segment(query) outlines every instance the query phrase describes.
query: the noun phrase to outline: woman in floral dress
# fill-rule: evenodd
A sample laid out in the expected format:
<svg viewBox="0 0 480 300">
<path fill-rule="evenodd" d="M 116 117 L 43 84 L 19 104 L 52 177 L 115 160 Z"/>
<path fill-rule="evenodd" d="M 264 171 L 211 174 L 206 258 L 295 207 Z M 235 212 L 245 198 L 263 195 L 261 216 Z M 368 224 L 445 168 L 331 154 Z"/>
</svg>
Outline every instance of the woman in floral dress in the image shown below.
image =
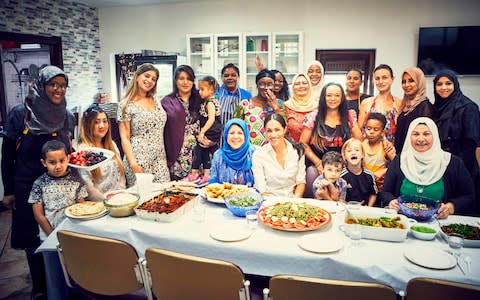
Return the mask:
<svg viewBox="0 0 480 300">
<path fill-rule="evenodd" d="M 257 74 L 256 81 L 258 92 L 257 96 L 253 97 L 250 101 L 244 100 L 239 104 L 234 114 L 234 118 L 238 118 L 243 120 L 246 122 L 250 135 L 250 142 L 254 145 L 261 146 L 267 143 L 264 126 L 264 120 L 267 114 L 274 113 L 285 115 L 283 101 L 277 99 L 273 90 L 274 88 L 275 75 L 271 71 L 264 69 Z"/>
<path fill-rule="evenodd" d="M 163 138 L 167 116 L 159 101 L 155 99 L 156 86 L 159 75 L 158 71 L 152 64 L 144 64 L 139 67 L 135 73 L 130 86 L 127 91 L 125 98 L 120 105 L 118 113 L 119 129 L 125 156 L 124 161 L 128 186 L 135 185 L 135 173 L 149 173 L 154 174 L 154 182 L 165 182 L 170 180 L 170 178 L 167 166 L 166 155 Z"/>
<path fill-rule="evenodd" d="M 187 65 L 180 65 L 175 71 L 174 77 L 175 83 L 173 92 L 163 98 L 161 103 L 168 116 L 164 135 L 168 166 L 172 180 L 179 180 L 185 178 L 191 170 L 193 150 L 197 143 L 196 138 L 200 130 L 199 119 L 199 111 L 201 100 L 198 91 L 194 85 L 195 75 L 193 69 Z M 203 145 L 208 148 L 211 145 Z"/>
</svg>

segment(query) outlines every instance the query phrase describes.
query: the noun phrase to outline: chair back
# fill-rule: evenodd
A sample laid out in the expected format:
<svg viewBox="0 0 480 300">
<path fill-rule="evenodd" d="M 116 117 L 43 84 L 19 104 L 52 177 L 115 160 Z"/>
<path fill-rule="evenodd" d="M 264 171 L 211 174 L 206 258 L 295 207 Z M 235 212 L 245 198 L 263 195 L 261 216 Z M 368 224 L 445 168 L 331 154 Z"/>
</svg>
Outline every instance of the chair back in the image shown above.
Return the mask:
<svg viewBox="0 0 480 300">
<path fill-rule="evenodd" d="M 141 272 L 141 267 L 138 256 L 134 248 L 127 243 L 122 241 L 68 231 L 62 230 L 57 232 L 59 244 L 57 247 L 61 264 L 66 276 L 65 277 L 68 283 L 68 275 L 82 288 L 90 292 L 103 295 L 118 295 L 127 294 L 138 290 L 144 288 Z"/>
<path fill-rule="evenodd" d="M 147 269 L 151 277 L 150 284 L 154 295 L 159 299 L 249 299 L 249 283 L 244 281 L 244 276 L 242 270 L 237 266 L 229 262 L 218 260 L 205 258 L 183 254 L 156 248 L 148 248 L 145 255 Z"/>
<path fill-rule="evenodd" d="M 420 300 L 430 299 L 441 300 L 474 299 L 480 299 L 480 286 L 461 283 L 443 280 L 427 278 L 414 278 L 408 282 L 406 290 L 406 299 L 411 300 L 422 299 Z"/>
<path fill-rule="evenodd" d="M 274 300 L 291 300 L 296 299 L 309 300 L 328 299 L 343 300 L 358 299 L 381 300 L 396 300 L 396 292 L 390 287 L 385 285 L 374 283 L 359 282 L 338 280 L 332 280 L 309 277 L 286 275 L 278 275 L 271 278 L 269 284 L 270 294 L 270 298 Z"/>
</svg>

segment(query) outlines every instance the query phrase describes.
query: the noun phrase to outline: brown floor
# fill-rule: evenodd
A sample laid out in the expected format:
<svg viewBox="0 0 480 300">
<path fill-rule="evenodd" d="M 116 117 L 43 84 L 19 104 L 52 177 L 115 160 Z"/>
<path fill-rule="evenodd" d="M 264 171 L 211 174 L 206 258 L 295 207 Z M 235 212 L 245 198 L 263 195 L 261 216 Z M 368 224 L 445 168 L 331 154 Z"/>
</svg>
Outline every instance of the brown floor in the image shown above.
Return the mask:
<svg viewBox="0 0 480 300">
<path fill-rule="evenodd" d="M 27 263 L 24 251 L 20 250 L 15 250 L 10 248 L 10 231 L 11 211 L 0 212 L 0 299 L 29 300 L 32 286 Z"/>
</svg>

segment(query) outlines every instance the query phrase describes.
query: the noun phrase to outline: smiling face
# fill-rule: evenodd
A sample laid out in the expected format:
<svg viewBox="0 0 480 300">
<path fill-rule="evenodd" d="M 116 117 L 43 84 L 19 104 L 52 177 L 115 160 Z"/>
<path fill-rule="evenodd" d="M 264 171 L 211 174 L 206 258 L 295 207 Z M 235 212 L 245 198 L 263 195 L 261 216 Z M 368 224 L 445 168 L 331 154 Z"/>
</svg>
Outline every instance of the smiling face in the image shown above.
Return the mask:
<svg viewBox="0 0 480 300">
<path fill-rule="evenodd" d="M 234 150 L 238 149 L 244 144 L 245 140 L 244 132 L 243 131 L 241 127 L 235 124 L 231 126 L 230 127 L 228 131 L 227 140 L 228 145 Z"/>
<path fill-rule="evenodd" d="M 407 73 L 403 73 L 402 78 L 402 88 L 407 96 L 411 96 L 416 94 L 418 90 L 418 88 L 417 84 L 411 76 Z"/>
<path fill-rule="evenodd" d="M 64 76 L 57 76 L 53 78 L 45 85 L 45 93 L 49 100 L 54 104 L 59 104 L 64 100 L 66 92 L 67 86 L 67 82 Z"/>
<path fill-rule="evenodd" d="M 355 92 L 353 93 L 359 92 L 361 84 L 362 84 L 361 74 L 358 71 L 352 70 L 348 72 L 346 78 L 346 88 L 347 92 Z"/>
<path fill-rule="evenodd" d="M 268 90 L 272 91 L 273 93 L 274 85 L 274 81 L 272 78 L 268 77 L 262 77 L 257 83 L 258 93 L 261 98 L 266 99 L 268 98 L 267 91 Z"/>
<path fill-rule="evenodd" d="M 281 143 L 283 143 L 287 128 L 282 127 L 282 124 L 276 120 L 274 119 L 270 119 L 266 125 L 265 130 L 267 139 L 270 144 L 274 147 L 278 146 Z"/>
<path fill-rule="evenodd" d="M 47 152 L 45 158 L 41 160 L 42 164 L 47 168 L 47 173 L 51 176 L 56 177 L 60 177 L 65 175 L 67 171 L 68 166 L 69 158 L 63 149 L 57 150 Z"/>
<path fill-rule="evenodd" d="M 333 85 L 331 85 L 326 88 L 326 91 L 325 96 L 327 109 L 332 110 L 338 110 L 342 100 L 342 90 L 339 86 Z"/>
<path fill-rule="evenodd" d="M 279 93 L 283 87 L 285 83 L 284 83 L 282 75 L 280 73 L 276 73 L 275 76 L 274 89 L 272 90 L 276 93 Z"/>
<path fill-rule="evenodd" d="M 447 77 L 440 77 L 435 85 L 435 91 L 439 96 L 443 98 L 447 98 L 453 93 L 454 89 L 454 83 Z"/>
<path fill-rule="evenodd" d="M 419 124 L 412 131 L 410 139 L 412 147 L 418 152 L 425 152 L 431 149 L 433 144 L 433 136 L 431 131 L 427 126 L 423 124 Z"/>
<path fill-rule="evenodd" d="M 314 86 L 320 83 L 321 80 L 323 75 L 321 71 L 321 68 L 317 65 L 312 65 L 308 68 L 307 73 L 307 74 L 309 77 L 312 85 L 314 85 Z"/>
<path fill-rule="evenodd" d="M 309 87 L 307 79 L 303 76 L 298 76 L 293 84 L 293 93 L 298 96 L 300 97 L 304 97 L 308 95 L 309 91 Z"/>
<path fill-rule="evenodd" d="M 155 88 L 158 79 L 157 76 L 156 72 L 152 70 L 150 70 L 138 75 L 137 80 L 137 82 L 139 89 L 146 93 L 150 92 L 151 90 Z"/>
<path fill-rule="evenodd" d="M 330 181 L 330 182 L 334 182 L 338 180 L 340 177 L 343 167 L 344 166 L 340 163 L 328 163 L 330 164 L 325 164 L 323 167 L 323 172 L 324 178 Z"/>
<path fill-rule="evenodd" d="M 183 95 L 191 93 L 191 91 L 193 87 L 193 82 L 189 77 L 187 72 L 181 71 L 178 75 L 178 77 L 176 81 L 177 88 L 180 94 L 184 94 Z"/>
<path fill-rule="evenodd" d="M 378 69 L 374 74 L 375 85 L 380 92 L 388 92 L 390 89 L 393 82 L 393 78 L 390 73 L 390 71 L 386 69 Z"/>
<path fill-rule="evenodd" d="M 99 113 L 98 113 L 93 121 L 92 126 L 92 130 L 93 139 L 96 141 L 101 141 L 105 136 L 108 132 L 109 128 L 109 124 L 108 119 L 106 113 L 102 112 L 101 112 Z"/>
<path fill-rule="evenodd" d="M 345 148 L 344 155 L 345 159 L 347 163 L 348 164 L 352 166 L 358 166 L 362 164 L 363 152 L 362 145 L 360 141 L 356 140 L 354 140 Z"/>
<path fill-rule="evenodd" d="M 231 92 L 235 91 L 237 87 L 239 76 L 235 69 L 233 68 L 226 68 L 224 71 L 224 73 L 222 75 L 223 82 L 226 89 Z"/>
</svg>

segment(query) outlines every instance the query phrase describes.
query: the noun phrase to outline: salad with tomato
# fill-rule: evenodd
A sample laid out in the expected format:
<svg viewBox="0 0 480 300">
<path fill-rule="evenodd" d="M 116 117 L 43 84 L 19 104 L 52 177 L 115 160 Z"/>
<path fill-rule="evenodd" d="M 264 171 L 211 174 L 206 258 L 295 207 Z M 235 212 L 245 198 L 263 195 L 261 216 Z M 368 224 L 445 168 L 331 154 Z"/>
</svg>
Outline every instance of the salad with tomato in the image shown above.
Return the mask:
<svg viewBox="0 0 480 300">
<path fill-rule="evenodd" d="M 287 202 L 285 203 L 277 203 L 273 205 L 261 208 L 258 213 L 258 215 L 262 223 L 275 229 L 291 231 L 299 231 L 314 230 L 329 223 L 331 219 L 331 214 L 321 208 L 304 203 L 299 203 Z"/>
</svg>

